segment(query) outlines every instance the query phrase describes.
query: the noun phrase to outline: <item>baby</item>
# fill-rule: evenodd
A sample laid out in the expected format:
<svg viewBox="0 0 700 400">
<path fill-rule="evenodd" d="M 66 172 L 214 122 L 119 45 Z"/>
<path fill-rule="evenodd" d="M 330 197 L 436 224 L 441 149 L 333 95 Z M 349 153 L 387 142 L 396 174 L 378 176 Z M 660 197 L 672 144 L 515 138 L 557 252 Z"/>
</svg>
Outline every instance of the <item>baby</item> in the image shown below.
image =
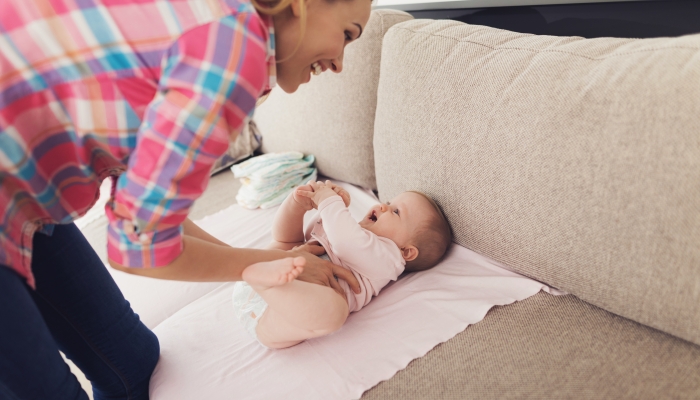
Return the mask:
<svg viewBox="0 0 700 400">
<path fill-rule="evenodd" d="M 245 282 L 237 282 L 234 288 L 233 300 L 235 313 L 247 329 L 260 343 L 269 348 L 287 348 L 308 339 L 330 334 L 341 327 L 350 313 L 361 309 L 385 286 L 404 272 L 422 271 L 433 267 L 440 261 L 451 242 L 450 228 L 442 212 L 433 200 L 419 192 L 404 192 L 389 202 L 372 207 L 358 224 L 347 209 L 351 198 L 346 191 L 330 182 L 311 182 L 297 189 L 287 197 L 276 214 L 273 226 L 273 248 L 289 250 L 302 245 L 322 246 L 331 262 L 352 271 L 362 287 L 359 294 L 353 292 L 345 281 L 339 281 L 345 292 L 344 297 L 330 287 L 295 280 L 303 269 L 304 259 L 298 256 L 292 262 L 255 264 L 246 268 L 242 274 Z M 303 224 L 304 213 L 315 208 L 319 210 L 318 216 L 304 233 Z"/>
</svg>

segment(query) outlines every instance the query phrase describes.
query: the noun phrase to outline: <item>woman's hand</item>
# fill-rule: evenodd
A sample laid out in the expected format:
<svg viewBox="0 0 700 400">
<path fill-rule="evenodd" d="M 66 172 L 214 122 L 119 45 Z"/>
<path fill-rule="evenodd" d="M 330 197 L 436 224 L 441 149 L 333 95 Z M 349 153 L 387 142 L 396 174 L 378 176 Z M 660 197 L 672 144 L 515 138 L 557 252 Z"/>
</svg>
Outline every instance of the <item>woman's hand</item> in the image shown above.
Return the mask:
<svg viewBox="0 0 700 400">
<path fill-rule="evenodd" d="M 317 256 L 320 256 L 326 254 L 325 249 L 319 243 L 314 241 L 315 242 L 307 242 L 301 245 L 293 247 L 292 251 L 302 252 L 307 252 Z"/>
<path fill-rule="evenodd" d="M 341 287 L 336 278 L 345 280 L 349 285 L 352 290 L 356 293 L 360 293 L 360 287 L 359 283 L 352 272 L 344 268 L 322 259 L 306 251 L 294 251 L 290 251 L 292 257 L 300 256 L 305 258 L 306 263 L 302 272 L 297 278 L 298 280 L 330 287 L 343 296 L 346 296 L 342 287 Z"/>
</svg>

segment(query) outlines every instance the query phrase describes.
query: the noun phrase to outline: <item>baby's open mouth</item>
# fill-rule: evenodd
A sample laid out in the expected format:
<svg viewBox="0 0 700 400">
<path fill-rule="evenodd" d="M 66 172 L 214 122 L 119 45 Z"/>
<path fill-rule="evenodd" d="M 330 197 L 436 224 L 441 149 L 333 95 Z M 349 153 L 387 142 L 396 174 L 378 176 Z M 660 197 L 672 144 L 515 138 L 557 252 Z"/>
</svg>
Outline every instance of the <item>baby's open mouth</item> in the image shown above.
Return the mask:
<svg viewBox="0 0 700 400">
<path fill-rule="evenodd" d="M 376 213 L 375 211 L 372 211 L 369 217 L 370 220 L 374 222 L 378 221 L 377 220 Z"/>
</svg>

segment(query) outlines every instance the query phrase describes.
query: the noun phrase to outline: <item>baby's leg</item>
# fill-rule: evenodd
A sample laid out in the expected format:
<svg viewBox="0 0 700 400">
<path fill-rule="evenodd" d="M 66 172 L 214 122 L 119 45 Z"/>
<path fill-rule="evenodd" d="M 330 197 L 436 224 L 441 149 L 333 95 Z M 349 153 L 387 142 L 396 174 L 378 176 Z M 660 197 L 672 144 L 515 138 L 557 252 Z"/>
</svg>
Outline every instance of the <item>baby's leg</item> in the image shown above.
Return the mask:
<svg viewBox="0 0 700 400">
<path fill-rule="evenodd" d="M 285 250 L 290 250 L 294 247 L 304 243 L 303 219 L 307 210 L 295 201 L 292 193 L 285 199 L 275 215 L 272 227 L 272 234 L 273 242 L 270 247 Z"/>
<path fill-rule="evenodd" d="M 283 348 L 292 346 L 308 339 L 329 334 L 339 329 L 348 317 L 348 307 L 346 299 L 329 287 L 295 280 L 301 270 L 302 259 L 296 258 L 272 263 L 254 264 L 244 270 L 243 278 L 268 303 L 268 308 L 258 322 L 256 332 L 261 343 L 270 348 Z"/>
</svg>

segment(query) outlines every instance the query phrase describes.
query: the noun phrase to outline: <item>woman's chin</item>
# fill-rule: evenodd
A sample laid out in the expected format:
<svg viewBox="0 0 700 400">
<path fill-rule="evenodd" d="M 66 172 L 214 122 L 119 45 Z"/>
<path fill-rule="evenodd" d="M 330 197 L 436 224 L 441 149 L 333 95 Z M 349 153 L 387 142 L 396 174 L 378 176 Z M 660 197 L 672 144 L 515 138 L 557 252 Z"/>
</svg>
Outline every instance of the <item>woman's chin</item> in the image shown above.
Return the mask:
<svg viewBox="0 0 700 400">
<path fill-rule="evenodd" d="M 307 84 L 311 79 L 311 72 L 309 69 L 305 69 L 299 76 L 281 76 L 281 74 L 278 74 L 277 79 L 277 85 L 281 87 L 285 92 L 290 94 L 296 92 L 300 85 Z"/>
<path fill-rule="evenodd" d="M 298 88 L 302 82 L 297 81 L 295 82 L 291 82 L 279 80 L 277 82 L 277 86 L 278 86 L 285 92 L 289 94 L 296 92 Z"/>
</svg>

